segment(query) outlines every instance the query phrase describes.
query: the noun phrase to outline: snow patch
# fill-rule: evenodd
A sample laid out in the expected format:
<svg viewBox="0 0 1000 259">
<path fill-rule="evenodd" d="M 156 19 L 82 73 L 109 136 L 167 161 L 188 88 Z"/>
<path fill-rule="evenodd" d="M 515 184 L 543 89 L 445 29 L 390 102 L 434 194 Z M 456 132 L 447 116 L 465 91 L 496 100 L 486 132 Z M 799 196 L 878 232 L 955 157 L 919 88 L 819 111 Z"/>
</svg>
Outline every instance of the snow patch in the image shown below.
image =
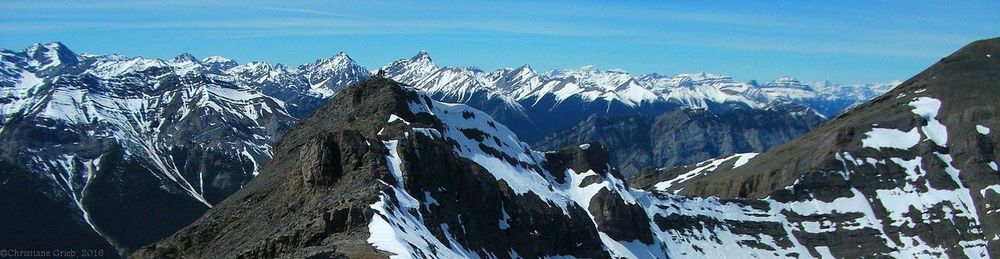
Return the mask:
<svg viewBox="0 0 1000 259">
<path fill-rule="evenodd" d="M 509 215 L 504 208 L 503 209 L 501 205 L 501 218 L 498 223 L 498 227 L 502 230 L 506 230 L 510 228 L 509 220 L 511 219 Z"/>
<path fill-rule="evenodd" d="M 976 125 L 976 128 L 977 132 L 984 135 L 988 135 L 990 133 L 990 129 L 988 127 L 981 125 Z"/>
<path fill-rule="evenodd" d="M 398 120 L 402 122 L 407 125 L 410 125 L 410 123 L 394 114 L 391 114 L 387 122 L 391 123 Z"/>
<path fill-rule="evenodd" d="M 883 128 L 872 128 L 872 130 L 865 133 L 866 137 L 862 141 L 863 147 L 868 147 L 877 149 L 888 148 L 893 148 L 906 150 L 918 144 L 920 140 L 920 135 L 916 127 L 908 132 L 895 129 Z"/>
<path fill-rule="evenodd" d="M 738 159 L 734 164 L 732 168 L 734 169 L 739 167 L 745 164 L 758 155 L 760 154 L 758 153 L 747 153 L 743 154 L 737 154 L 738 158 Z"/>
<path fill-rule="evenodd" d="M 736 154 L 727 157 L 711 159 L 697 164 L 695 168 L 679 175 L 669 180 L 660 182 L 654 185 L 654 189 L 661 191 L 668 191 L 670 187 L 675 186 L 699 176 L 710 173 L 718 169 L 719 166 L 726 162 L 736 159 L 732 168 L 736 168 L 745 164 L 755 157 L 759 153 L 742 153 Z"/>
<path fill-rule="evenodd" d="M 946 127 L 938 121 L 936 117 L 941 106 L 941 102 L 936 99 L 928 97 L 920 97 L 908 104 L 913 107 L 912 112 L 917 115 L 927 120 L 927 125 L 921 127 L 925 135 L 939 146 L 946 147 L 948 135 Z"/>
</svg>

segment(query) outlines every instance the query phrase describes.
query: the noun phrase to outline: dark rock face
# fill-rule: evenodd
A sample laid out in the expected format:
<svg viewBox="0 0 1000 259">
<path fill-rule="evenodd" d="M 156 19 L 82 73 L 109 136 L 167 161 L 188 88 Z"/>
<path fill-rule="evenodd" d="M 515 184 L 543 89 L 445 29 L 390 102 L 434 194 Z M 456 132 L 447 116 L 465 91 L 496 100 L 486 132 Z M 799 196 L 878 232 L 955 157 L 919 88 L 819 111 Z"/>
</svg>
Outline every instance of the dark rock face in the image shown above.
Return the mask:
<svg viewBox="0 0 1000 259">
<path fill-rule="evenodd" d="M 653 236 L 648 225 L 650 221 L 646 214 L 644 209 L 638 204 L 630 204 L 621 199 L 619 195 L 614 194 L 607 189 L 600 189 L 591 201 L 590 208 L 591 212 L 594 216 L 594 220 L 599 230 L 615 240 L 637 240 L 643 243 L 649 244 L 653 243 Z"/>
<path fill-rule="evenodd" d="M 311 185 L 326 186 L 335 182 L 343 173 L 340 163 L 339 165 L 341 152 L 338 143 L 343 142 L 343 135 L 327 136 L 325 138 L 318 138 L 307 144 L 300 152 L 300 160 L 305 161 L 300 169 L 304 175 L 303 176 L 306 183 Z"/>
<path fill-rule="evenodd" d="M 338 96 L 338 105 L 329 105 L 294 126 L 276 146 L 275 154 L 280 157 L 268 164 L 257 178 L 225 201 L 220 203 L 192 224 L 160 242 L 137 252 L 136 257 L 174 257 L 181 256 L 206 257 L 310 257 L 334 257 L 346 254 L 361 257 L 374 257 L 378 253 L 364 241 L 367 236 L 366 226 L 374 214 L 367 205 L 378 200 L 379 179 L 392 179 L 387 170 L 384 155 L 388 152 L 383 145 L 369 145 L 376 141 L 372 135 L 379 130 L 375 127 L 387 117 L 390 111 L 399 109 L 396 100 L 402 98 L 400 90 L 388 91 L 388 86 L 375 87 L 379 84 L 362 84 Z"/>
<path fill-rule="evenodd" d="M 5 212 L 0 214 L 0 222 L 6 223 L 0 231 L 0 244 L 21 249 L 50 251 L 54 249 L 99 249 L 109 253 L 114 253 L 115 247 L 111 246 L 105 239 L 77 217 L 77 209 L 68 207 L 40 191 L 49 187 L 49 183 L 31 176 L 23 166 L 0 161 L 0 181 L 6 184 L 4 188 L 0 188 L 0 194 L 4 197 L 15 197 L 19 199 L 4 199 L 0 206 Z M 63 233 L 55 236 L 51 233 Z"/>
<path fill-rule="evenodd" d="M 823 118 L 803 107 L 791 105 L 777 105 L 772 109 L 733 109 L 722 111 L 680 109 L 664 113 L 654 117 L 641 116 L 617 118 L 605 116 L 592 116 L 568 129 L 554 133 L 534 143 L 536 147 L 545 150 L 585 141 L 594 141 L 604 143 L 612 153 L 612 164 L 618 165 L 628 177 L 635 176 L 642 168 L 657 167 L 669 167 L 690 164 L 719 156 L 750 152 L 762 152 L 793 139 L 809 131 L 824 121 Z"/>
</svg>

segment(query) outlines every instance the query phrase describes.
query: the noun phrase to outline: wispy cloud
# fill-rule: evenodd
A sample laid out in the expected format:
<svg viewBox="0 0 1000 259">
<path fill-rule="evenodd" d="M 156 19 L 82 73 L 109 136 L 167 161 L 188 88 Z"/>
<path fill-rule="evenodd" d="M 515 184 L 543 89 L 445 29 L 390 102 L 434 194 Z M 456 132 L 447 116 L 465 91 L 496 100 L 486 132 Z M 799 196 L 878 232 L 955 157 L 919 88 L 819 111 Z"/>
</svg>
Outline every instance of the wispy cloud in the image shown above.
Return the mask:
<svg viewBox="0 0 1000 259">
<path fill-rule="evenodd" d="M 369 17 L 354 15 L 343 13 L 331 12 L 315 10 L 316 9 L 294 8 L 268 7 L 263 7 L 260 9 L 264 10 L 277 11 L 298 14 L 309 14 L 314 15 L 336 17 L 357 19 L 364 20 L 374 20 L 373 18 Z"/>
</svg>

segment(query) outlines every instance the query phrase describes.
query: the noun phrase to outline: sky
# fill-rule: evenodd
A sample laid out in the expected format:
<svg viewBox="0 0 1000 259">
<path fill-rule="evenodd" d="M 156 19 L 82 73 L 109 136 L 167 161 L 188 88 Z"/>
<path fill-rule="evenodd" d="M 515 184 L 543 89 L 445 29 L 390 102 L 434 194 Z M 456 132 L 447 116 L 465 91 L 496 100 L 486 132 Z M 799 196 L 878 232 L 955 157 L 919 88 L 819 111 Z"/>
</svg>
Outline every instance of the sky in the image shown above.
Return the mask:
<svg viewBox="0 0 1000 259">
<path fill-rule="evenodd" d="M 738 80 L 769 81 L 780 76 L 792 76 L 805 81 L 829 80 L 838 83 L 886 82 L 906 79 L 971 41 L 1000 36 L 1000 1 L 683 1 L 683 5 L 652 1 L 437 1 L 430 3 L 411 1 L 316 1 L 234 2 L 201 0 L 197 1 L 65 1 L 4 1 L 0 6 L 0 48 L 22 50 L 34 42 L 60 41 L 79 53 L 170 58 L 185 52 L 201 57 L 219 55 L 241 61 L 263 61 L 299 65 L 345 51 L 356 61 L 371 70 L 426 49 L 437 65 L 478 67 L 486 70 L 530 64 L 536 70 L 579 67 L 590 64 L 602 70 L 617 68 L 636 74 L 658 73 L 669 74 L 705 72 L 729 75 Z"/>
</svg>

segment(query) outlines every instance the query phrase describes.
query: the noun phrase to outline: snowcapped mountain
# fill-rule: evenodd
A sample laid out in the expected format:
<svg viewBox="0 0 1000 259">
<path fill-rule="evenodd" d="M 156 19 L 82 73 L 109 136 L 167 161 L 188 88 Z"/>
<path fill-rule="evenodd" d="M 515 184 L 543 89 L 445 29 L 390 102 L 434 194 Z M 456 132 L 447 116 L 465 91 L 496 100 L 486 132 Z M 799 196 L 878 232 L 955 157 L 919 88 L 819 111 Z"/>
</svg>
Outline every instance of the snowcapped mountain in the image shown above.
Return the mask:
<svg viewBox="0 0 1000 259">
<path fill-rule="evenodd" d="M 357 82 L 370 76 L 370 73 L 363 67 L 359 65 L 344 52 L 341 52 L 335 56 L 327 59 L 318 60 L 313 63 L 301 66 L 300 70 L 305 72 L 305 76 L 308 80 L 311 92 L 317 93 L 325 98 L 329 98 L 349 85 Z"/>
<path fill-rule="evenodd" d="M 525 139 L 532 142 L 578 123 L 592 115 L 606 115 L 612 117 L 645 116 L 654 117 L 664 112 L 681 108 L 711 110 L 717 112 L 725 112 L 736 107 L 763 109 L 781 103 L 792 103 L 807 106 L 821 116 L 833 116 L 848 108 L 867 101 L 899 83 L 880 85 L 856 85 L 841 89 L 837 86 L 826 83 L 816 88 L 789 77 L 783 77 L 761 86 L 755 82 L 738 82 L 727 76 L 703 73 L 666 76 L 655 74 L 635 76 L 618 69 L 603 71 L 589 65 L 576 69 L 560 69 L 541 74 L 527 65 L 517 68 L 506 68 L 487 73 L 480 70 L 457 67 L 440 67 L 434 64 L 428 53 L 422 51 L 414 57 L 395 61 L 381 68 L 391 78 L 427 92 L 434 99 L 452 102 L 462 102 L 489 113 L 519 133 Z"/>
<path fill-rule="evenodd" d="M 53 213 L 49 219 L 27 224 L 17 223 L 24 218 L 3 218 L 4 231 L 2 243 L 40 248 L 64 245 L 58 242 L 31 242 L 33 235 L 48 239 L 92 237 L 78 242 L 100 247 L 110 247 L 123 253 L 156 240 L 187 224 L 216 202 L 220 201 L 249 181 L 272 156 L 271 141 L 295 121 L 280 101 L 265 95 L 256 88 L 240 84 L 228 75 L 212 73 L 209 68 L 190 55 L 181 55 L 171 60 L 78 55 L 59 43 L 33 45 L 23 52 L 2 50 L 4 82 L 1 88 L 3 101 L 0 129 L 0 159 L 11 166 L 4 171 L 2 184 L 4 209 L 28 215 L 44 215 L 46 208 L 67 213 Z M 73 235 L 79 232 L 90 232 L 86 235 Z"/>
<path fill-rule="evenodd" d="M 780 255 L 809 253 L 814 256 L 856 258 L 887 255 L 893 257 L 952 257 L 985 258 L 998 256 L 1000 214 L 996 213 L 1000 187 L 998 136 L 992 129 L 1000 126 L 995 113 L 1000 100 L 997 96 L 999 60 L 994 57 L 1000 52 L 1000 37 L 971 43 L 887 93 L 828 122 L 801 138 L 760 154 L 748 154 L 710 160 L 690 166 L 648 171 L 631 182 L 636 186 L 665 193 L 722 198 L 684 198 L 677 201 L 697 201 L 705 206 L 673 205 L 666 219 L 683 222 L 696 220 L 709 227 L 672 225 L 675 233 L 702 233 L 700 237 L 687 237 L 691 244 L 679 248 L 696 256 L 714 256 L 706 252 L 718 249 L 756 254 L 775 252 Z M 767 237 L 745 242 L 747 227 L 766 230 Z M 773 242 L 768 251 L 755 249 L 762 240 Z"/>
<path fill-rule="evenodd" d="M 370 76 L 369 72 L 363 67 L 359 65 L 345 53 L 341 52 L 333 57 L 317 60 L 312 63 L 293 68 L 280 64 L 272 64 L 265 62 L 251 62 L 231 67 L 223 72 L 236 78 L 239 83 L 257 88 L 266 95 L 279 99 L 285 102 L 290 113 L 298 119 L 306 116 L 322 105 L 332 96 L 348 85 L 358 82 Z"/>
<path fill-rule="evenodd" d="M 668 76 L 653 74 L 636 77 L 622 70 L 601 71 L 592 66 L 538 73 L 529 66 L 500 69 L 489 73 L 474 69 L 436 66 L 425 51 L 411 58 L 398 60 L 382 68 L 389 77 L 424 91 L 435 100 L 464 103 L 488 113 L 533 145 L 545 148 L 556 148 L 583 141 L 602 139 L 613 154 L 613 160 L 630 177 L 641 168 L 682 165 L 721 155 L 745 152 L 761 152 L 807 132 L 830 116 L 838 114 L 842 110 L 870 99 L 891 87 L 871 88 L 856 85 L 855 89 L 869 89 L 867 94 L 842 95 L 846 90 L 829 91 L 836 86 L 822 85 L 823 92 L 789 77 L 781 77 L 770 83 L 738 82 L 727 76 L 703 73 Z M 675 116 L 679 123 L 656 118 L 692 110 L 706 111 L 704 116 Z M 697 138 L 689 146 L 675 143 Z M 768 121 L 770 125 L 753 123 L 754 119 Z M 676 140 L 671 143 L 659 143 L 664 139 Z"/>
<path fill-rule="evenodd" d="M 834 119 L 801 138 L 764 153 L 735 155 L 711 160 L 659 177 L 657 173 L 636 182 L 635 189 L 610 162 L 609 153 L 598 143 L 583 143 L 548 152 L 534 151 L 509 128 L 470 106 L 436 101 L 421 92 L 381 77 L 353 86 L 289 131 L 276 147 L 276 159 L 248 185 L 177 234 L 136 252 L 138 257 L 222 257 L 273 257 L 514 258 L 527 257 L 654 258 L 765 257 L 769 258 L 898 257 L 988 257 L 996 255 L 998 216 L 993 211 L 998 204 L 997 135 L 991 129 L 1000 127 L 995 115 L 998 60 L 990 56 L 1000 51 L 1000 38 L 971 44 L 884 95 Z"/>
</svg>

